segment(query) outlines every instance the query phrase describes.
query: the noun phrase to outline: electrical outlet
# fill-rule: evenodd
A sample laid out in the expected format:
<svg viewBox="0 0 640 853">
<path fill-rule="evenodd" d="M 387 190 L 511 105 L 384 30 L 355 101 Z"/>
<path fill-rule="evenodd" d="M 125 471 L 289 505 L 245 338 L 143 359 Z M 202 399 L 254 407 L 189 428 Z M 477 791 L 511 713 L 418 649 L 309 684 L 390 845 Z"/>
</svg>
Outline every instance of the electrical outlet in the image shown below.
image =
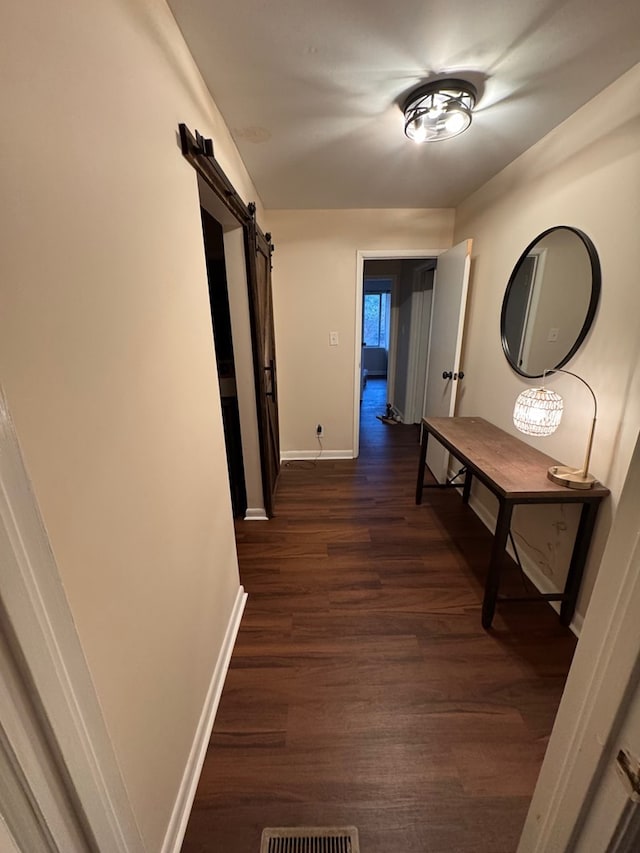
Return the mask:
<svg viewBox="0 0 640 853">
<path fill-rule="evenodd" d="M 319 438 L 323 436 L 323 427 L 321 424 L 317 424 L 316 429 L 316 434 Z"/>
</svg>

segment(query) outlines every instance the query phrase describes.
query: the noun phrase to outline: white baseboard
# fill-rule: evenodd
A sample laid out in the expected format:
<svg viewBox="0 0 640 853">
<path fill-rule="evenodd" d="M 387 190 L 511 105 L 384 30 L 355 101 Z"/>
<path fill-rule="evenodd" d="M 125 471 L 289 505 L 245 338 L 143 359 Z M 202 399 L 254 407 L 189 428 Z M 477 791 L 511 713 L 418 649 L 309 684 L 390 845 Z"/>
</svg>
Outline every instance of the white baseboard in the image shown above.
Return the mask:
<svg viewBox="0 0 640 853">
<path fill-rule="evenodd" d="M 322 450 L 320 453 L 316 450 L 303 450 L 299 451 L 281 451 L 281 462 L 291 461 L 295 461 L 323 459 L 323 460 L 332 459 L 353 459 L 354 455 L 353 450 Z"/>
<path fill-rule="evenodd" d="M 183 840 L 210 738 L 216 714 L 247 597 L 244 588 L 240 586 L 207 694 L 183 776 L 162 848 L 162 853 L 179 853 Z"/>
<path fill-rule="evenodd" d="M 546 575 L 542 572 L 534 561 L 525 553 L 519 552 L 520 560 L 524 572 L 541 594 L 551 594 L 561 592 Z M 497 517 L 477 498 L 471 495 L 469 505 L 486 527 L 493 533 L 496 527 Z M 575 636 L 579 638 L 583 620 L 582 616 L 575 614 L 569 627 Z M 560 602 L 548 602 L 553 609 L 558 613 L 560 612 Z M 511 557 L 515 559 L 515 555 L 509 543 L 507 543 L 507 551 Z M 450 472 L 448 476 L 452 476 L 454 472 Z"/>
<path fill-rule="evenodd" d="M 244 520 L 247 521 L 257 520 L 261 521 L 264 520 L 268 520 L 265 509 L 262 506 L 257 508 L 247 508 L 245 513 Z"/>
</svg>

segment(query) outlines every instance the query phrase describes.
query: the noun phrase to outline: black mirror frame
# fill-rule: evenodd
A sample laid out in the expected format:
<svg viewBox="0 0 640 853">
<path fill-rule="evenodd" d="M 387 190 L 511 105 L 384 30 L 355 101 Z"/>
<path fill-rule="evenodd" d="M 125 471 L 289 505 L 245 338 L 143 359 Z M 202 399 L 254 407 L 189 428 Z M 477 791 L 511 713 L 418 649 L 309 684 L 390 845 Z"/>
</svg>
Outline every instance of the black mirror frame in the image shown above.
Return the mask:
<svg viewBox="0 0 640 853">
<path fill-rule="evenodd" d="M 536 245 L 548 235 L 560 229 L 569 231 L 577 235 L 582 241 L 588 253 L 592 275 L 590 301 L 583 325 L 572 347 L 563 359 L 558 363 L 548 368 L 550 370 L 562 368 L 573 357 L 584 341 L 594 320 L 601 292 L 601 267 L 596 247 L 588 235 L 579 229 L 572 226 L 558 225 L 549 228 L 537 235 L 529 244 L 520 256 L 514 267 L 508 282 L 502 304 L 500 323 L 501 343 L 506 358 L 513 371 L 526 378 L 542 378 L 543 373 L 530 374 L 525 372 L 515 364 L 510 355 L 505 332 L 506 308 L 510 292 L 513 286 L 514 281 L 525 259 Z"/>
</svg>

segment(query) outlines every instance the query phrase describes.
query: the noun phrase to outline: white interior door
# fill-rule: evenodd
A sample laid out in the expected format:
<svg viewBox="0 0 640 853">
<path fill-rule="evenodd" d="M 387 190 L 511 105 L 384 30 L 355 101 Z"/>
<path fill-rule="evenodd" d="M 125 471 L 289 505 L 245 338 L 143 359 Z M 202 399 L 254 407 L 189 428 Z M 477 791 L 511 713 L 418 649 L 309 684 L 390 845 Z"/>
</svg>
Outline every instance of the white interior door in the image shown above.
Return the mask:
<svg viewBox="0 0 640 853">
<path fill-rule="evenodd" d="M 613 853 L 638 851 L 640 842 L 640 805 L 635 787 L 629 784 L 629 775 L 621 772 L 622 766 L 627 766 L 632 778 L 637 778 L 640 762 L 640 689 L 635 684 L 630 706 L 618 735 L 614 740 L 596 789 L 574 847 L 575 853 L 589 853 L 596 850 L 609 851 Z"/>
<path fill-rule="evenodd" d="M 469 277 L 472 240 L 468 239 L 438 256 L 435 278 L 431 324 L 429 356 L 425 394 L 424 416 L 445 417 L 454 415 L 461 366 L 460 362 Z M 438 481 L 443 484 L 447 478 L 449 454 L 433 440 L 428 446 L 427 465 Z"/>
<path fill-rule="evenodd" d="M 637 616 L 640 593 L 640 534 L 637 522 L 634 526 L 635 540 L 628 566 L 628 575 L 633 579 L 626 617 L 615 623 L 616 632 L 615 645 L 623 646 L 630 665 L 631 673 L 623 666 L 617 666 L 622 654 L 613 652 L 612 659 L 616 663 L 605 668 L 600 695 L 593 704 L 592 717 L 584 731 L 592 743 L 604 747 L 591 789 L 592 800 L 588 803 L 578 834 L 574 832 L 574 853 L 590 853 L 599 849 L 611 853 L 627 853 L 640 849 L 640 804 L 637 792 L 637 780 L 640 773 L 640 650 L 640 627 Z M 611 698 L 621 694 L 623 698 L 614 717 Z M 612 716 L 615 720 L 608 738 L 604 736 Z M 625 487 L 622 500 L 629 501 L 629 490 Z"/>
</svg>

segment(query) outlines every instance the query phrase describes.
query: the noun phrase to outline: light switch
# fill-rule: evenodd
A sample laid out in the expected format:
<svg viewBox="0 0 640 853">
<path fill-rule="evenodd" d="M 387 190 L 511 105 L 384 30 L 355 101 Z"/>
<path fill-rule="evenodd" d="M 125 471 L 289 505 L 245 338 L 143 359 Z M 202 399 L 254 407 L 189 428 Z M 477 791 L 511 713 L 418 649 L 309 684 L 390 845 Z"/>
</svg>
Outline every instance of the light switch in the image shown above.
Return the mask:
<svg viewBox="0 0 640 853">
<path fill-rule="evenodd" d="M 333 331 L 329 333 L 329 340 L 330 346 L 338 346 L 339 342 L 339 336 L 337 331 Z"/>
<path fill-rule="evenodd" d="M 557 328 L 550 328 L 548 334 L 547 341 L 550 342 L 554 342 L 558 340 L 559 333 L 559 329 Z"/>
</svg>

